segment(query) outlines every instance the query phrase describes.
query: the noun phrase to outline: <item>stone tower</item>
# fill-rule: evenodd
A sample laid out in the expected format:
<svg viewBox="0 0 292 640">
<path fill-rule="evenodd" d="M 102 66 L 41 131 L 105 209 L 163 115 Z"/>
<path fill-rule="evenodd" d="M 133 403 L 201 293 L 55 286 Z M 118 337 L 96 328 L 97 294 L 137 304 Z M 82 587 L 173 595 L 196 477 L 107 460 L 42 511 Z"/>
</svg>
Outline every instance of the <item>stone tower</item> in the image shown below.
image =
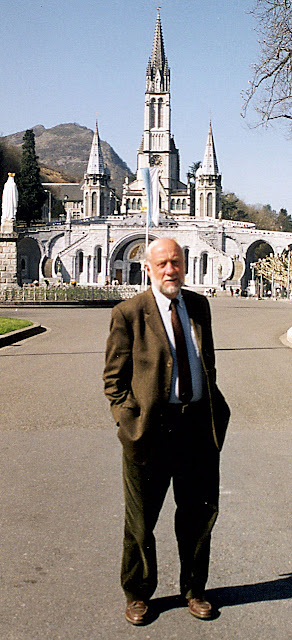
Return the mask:
<svg viewBox="0 0 292 640">
<path fill-rule="evenodd" d="M 110 177 L 110 171 L 105 167 L 101 148 L 98 130 L 98 125 L 96 121 L 96 125 L 91 148 L 87 169 L 84 175 L 84 183 L 82 187 L 83 191 L 83 204 L 84 218 L 97 217 L 105 217 L 110 214 L 110 206 L 111 190 L 109 185 Z"/>
<path fill-rule="evenodd" d="M 165 52 L 161 22 L 159 9 L 158 8 L 152 51 L 146 71 L 146 84 L 144 114 L 144 132 L 137 156 L 137 179 L 129 185 L 126 180 L 123 190 L 122 213 L 130 212 L 132 214 L 147 204 L 143 190 L 143 182 L 141 169 L 156 165 L 159 169 L 159 181 L 160 211 L 168 214 L 171 210 L 182 209 L 186 215 L 190 210 L 190 189 L 180 181 L 179 170 L 179 152 L 175 144 L 171 129 L 170 72 Z"/>
<path fill-rule="evenodd" d="M 215 149 L 211 123 L 210 122 L 206 146 L 202 166 L 199 167 L 196 173 L 195 192 L 195 216 L 198 218 L 202 218 L 209 217 L 215 219 L 221 217 L 221 195 L 222 191 L 221 182 L 221 175 L 219 172 Z"/>
</svg>

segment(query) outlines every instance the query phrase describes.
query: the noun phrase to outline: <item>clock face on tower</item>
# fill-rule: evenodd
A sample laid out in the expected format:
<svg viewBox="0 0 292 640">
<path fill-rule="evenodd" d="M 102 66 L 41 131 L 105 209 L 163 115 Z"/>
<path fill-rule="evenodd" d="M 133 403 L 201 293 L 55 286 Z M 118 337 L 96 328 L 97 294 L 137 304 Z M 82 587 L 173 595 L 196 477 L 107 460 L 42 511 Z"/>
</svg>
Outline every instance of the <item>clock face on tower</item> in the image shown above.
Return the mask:
<svg viewBox="0 0 292 640">
<path fill-rule="evenodd" d="M 160 166 L 162 163 L 162 158 L 158 155 L 152 155 L 150 159 L 150 165 L 153 166 Z"/>
</svg>

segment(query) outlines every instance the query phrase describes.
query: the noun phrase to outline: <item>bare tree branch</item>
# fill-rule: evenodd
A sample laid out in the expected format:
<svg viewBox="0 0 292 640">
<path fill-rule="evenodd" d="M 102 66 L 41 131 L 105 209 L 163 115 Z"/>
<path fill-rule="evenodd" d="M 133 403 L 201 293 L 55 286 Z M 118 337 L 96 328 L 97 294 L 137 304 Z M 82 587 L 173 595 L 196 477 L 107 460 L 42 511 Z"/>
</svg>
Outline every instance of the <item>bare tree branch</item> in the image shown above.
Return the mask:
<svg viewBox="0 0 292 640">
<path fill-rule="evenodd" d="M 249 88 L 242 93 L 244 101 L 242 115 L 245 118 L 251 104 L 255 109 L 259 117 L 259 121 L 256 126 L 265 125 L 274 120 L 282 118 L 292 120 L 292 0 L 257 0 L 254 9 L 250 12 L 257 22 L 256 31 L 259 37 L 260 51 L 259 60 L 252 66 L 253 72 L 253 77 L 249 84 Z"/>
</svg>

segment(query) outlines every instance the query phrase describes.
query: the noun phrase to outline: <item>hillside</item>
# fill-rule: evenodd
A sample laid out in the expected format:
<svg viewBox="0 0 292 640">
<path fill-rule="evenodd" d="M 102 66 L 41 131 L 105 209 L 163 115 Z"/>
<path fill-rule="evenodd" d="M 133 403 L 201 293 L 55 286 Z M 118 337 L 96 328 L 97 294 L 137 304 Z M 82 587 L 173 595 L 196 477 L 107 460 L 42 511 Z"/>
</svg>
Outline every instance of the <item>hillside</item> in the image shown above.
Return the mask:
<svg viewBox="0 0 292 640">
<path fill-rule="evenodd" d="M 59 181 L 63 175 L 69 181 L 75 180 L 77 182 L 81 181 L 86 170 L 93 136 L 93 130 L 75 123 L 59 124 L 54 127 L 47 129 L 42 125 L 37 125 L 33 127 L 35 135 L 36 151 L 38 156 L 42 175 L 46 176 L 46 181 Z M 105 141 L 100 140 L 105 164 L 111 172 L 111 185 L 115 188 L 118 195 L 121 195 L 124 178 L 128 171 L 130 177 L 132 172 L 123 160 L 119 157 L 111 146 Z M 21 147 L 25 130 L 5 137 L 4 139 L 9 145 Z M 59 173 L 59 179 L 54 178 L 55 172 Z"/>
</svg>

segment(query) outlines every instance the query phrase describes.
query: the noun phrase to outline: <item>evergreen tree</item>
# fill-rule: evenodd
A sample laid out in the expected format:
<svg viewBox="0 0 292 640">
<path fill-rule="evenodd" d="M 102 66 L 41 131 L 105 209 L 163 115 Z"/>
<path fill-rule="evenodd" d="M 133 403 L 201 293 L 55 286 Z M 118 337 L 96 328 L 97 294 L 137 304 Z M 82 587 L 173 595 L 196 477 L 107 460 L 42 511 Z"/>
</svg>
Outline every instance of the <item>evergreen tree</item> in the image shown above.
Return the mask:
<svg viewBox="0 0 292 640">
<path fill-rule="evenodd" d="M 292 223 L 291 214 L 290 216 L 285 208 L 281 208 L 278 214 L 277 219 L 277 228 L 281 231 L 287 232 L 291 232 L 292 230 Z"/>
<path fill-rule="evenodd" d="M 41 183 L 40 173 L 40 169 L 38 165 L 38 158 L 35 151 L 35 136 L 32 129 L 28 129 L 24 135 L 23 139 L 21 167 L 18 183 L 19 193 L 19 202 L 17 218 L 24 221 L 29 225 L 32 220 L 41 218 L 41 214 L 42 206 L 47 198 Z"/>
</svg>

